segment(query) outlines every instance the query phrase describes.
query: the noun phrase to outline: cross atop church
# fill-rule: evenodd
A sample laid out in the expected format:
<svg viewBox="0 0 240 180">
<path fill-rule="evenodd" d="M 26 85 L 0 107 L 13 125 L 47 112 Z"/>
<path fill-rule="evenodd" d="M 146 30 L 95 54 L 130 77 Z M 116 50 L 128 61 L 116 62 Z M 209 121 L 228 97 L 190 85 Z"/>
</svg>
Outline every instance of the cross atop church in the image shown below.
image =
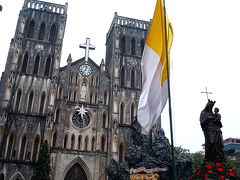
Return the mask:
<svg viewBox="0 0 240 180">
<path fill-rule="evenodd" d="M 86 38 L 86 43 L 82 44 L 81 43 L 79 47 L 85 49 L 85 63 L 87 63 L 89 55 L 89 50 L 94 50 L 96 47 L 95 46 L 90 44 L 90 38 Z"/>
<path fill-rule="evenodd" d="M 205 91 L 200 93 L 205 93 L 207 97 L 207 101 L 209 99 L 208 96 L 208 94 L 212 94 L 212 92 L 208 92 L 207 89 L 207 87 L 205 87 Z"/>
</svg>

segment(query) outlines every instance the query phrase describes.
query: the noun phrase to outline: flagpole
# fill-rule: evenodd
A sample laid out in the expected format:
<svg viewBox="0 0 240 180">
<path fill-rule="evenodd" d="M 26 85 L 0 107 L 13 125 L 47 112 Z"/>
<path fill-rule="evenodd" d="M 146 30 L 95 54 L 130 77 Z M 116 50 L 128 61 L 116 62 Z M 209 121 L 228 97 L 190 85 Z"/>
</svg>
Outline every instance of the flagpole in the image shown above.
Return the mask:
<svg viewBox="0 0 240 180">
<path fill-rule="evenodd" d="M 171 141 L 171 149 L 172 161 L 173 175 L 173 179 L 176 180 L 177 180 L 176 169 L 175 164 L 174 151 L 174 147 L 173 132 L 172 115 L 171 99 L 170 82 L 170 75 L 169 70 L 170 64 L 169 66 L 168 49 L 167 33 L 166 20 L 166 13 L 165 0 L 163 0 L 164 17 L 164 25 L 165 45 L 166 53 L 167 69 L 167 76 L 168 82 L 167 80 L 168 88 L 168 95 L 169 101 L 168 99 L 169 105 L 169 113 L 170 125 Z"/>
</svg>

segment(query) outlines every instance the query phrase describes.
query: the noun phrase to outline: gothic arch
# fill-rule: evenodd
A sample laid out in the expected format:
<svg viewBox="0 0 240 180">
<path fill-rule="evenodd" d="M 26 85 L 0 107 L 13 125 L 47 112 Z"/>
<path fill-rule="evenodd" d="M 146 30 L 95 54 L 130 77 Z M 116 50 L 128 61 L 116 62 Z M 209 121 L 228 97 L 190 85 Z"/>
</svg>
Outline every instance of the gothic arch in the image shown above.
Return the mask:
<svg viewBox="0 0 240 180">
<path fill-rule="evenodd" d="M 55 111 L 55 116 L 54 120 L 56 123 L 60 123 L 59 122 L 61 119 L 61 110 L 58 106 Z"/>
<path fill-rule="evenodd" d="M 32 90 L 29 95 L 28 98 L 27 111 L 27 113 L 31 113 L 32 111 L 32 107 L 34 99 L 34 94 L 33 90 Z"/>
<path fill-rule="evenodd" d="M 5 159 L 9 160 L 10 158 L 11 160 L 13 150 L 14 148 L 15 138 L 15 134 L 12 132 L 11 132 L 8 137 L 7 141 L 6 145 L 7 143 L 5 154 Z"/>
<path fill-rule="evenodd" d="M 9 180 L 25 180 L 25 179 L 21 173 L 19 172 L 15 173 Z"/>
<path fill-rule="evenodd" d="M 135 88 L 135 83 L 136 85 L 135 81 L 136 83 L 135 77 L 136 79 L 135 74 L 136 74 L 135 71 L 136 73 L 134 66 L 131 71 L 131 87 L 134 88 Z"/>
<path fill-rule="evenodd" d="M 75 136 L 76 135 L 72 134 L 71 139 L 71 149 L 75 149 Z"/>
<path fill-rule="evenodd" d="M 38 55 L 40 54 L 36 55 L 34 65 L 33 74 L 36 75 L 38 74 L 39 65 L 40 61 L 40 55 Z"/>
<path fill-rule="evenodd" d="M 126 36 L 122 36 L 121 41 L 121 53 L 124 54 L 126 53 Z"/>
<path fill-rule="evenodd" d="M 81 150 L 81 144 L 82 138 L 81 133 L 78 138 L 78 150 Z"/>
<path fill-rule="evenodd" d="M 57 144 L 58 133 L 57 130 L 53 133 L 52 140 L 52 147 L 54 148 L 58 147 Z"/>
<path fill-rule="evenodd" d="M 45 24 L 43 21 L 40 26 L 39 34 L 38 35 L 38 39 L 40 40 L 44 40 L 45 30 L 46 25 Z"/>
<path fill-rule="evenodd" d="M 105 135 L 102 135 L 101 138 L 101 144 L 100 142 L 101 146 L 101 152 L 105 152 L 106 150 L 106 139 Z"/>
<path fill-rule="evenodd" d="M 107 122 L 108 118 L 106 111 L 105 113 L 104 111 L 103 115 L 102 119 L 103 117 L 102 122 L 102 128 L 106 128 L 108 121 Z"/>
<path fill-rule="evenodd" d="M 95 137 L 93 135 L 91 143 L 91 151 L 94 151 L 95 149 Z"/>
<path fill-rule="evenodd" d="M 59 85 L 58 90 L 58 99 L 62 99 L 63 89 L 62 85 Z"/>
<path fill-rule="evenodd" d="M 21 71 L 22 73 L 26 73 L 27 72 L 27 68 L 28 64 L 29 56 L 28 52 L 25 52 L 23 59 L 22 67 Z"/>
<path fill-rule="evenodd" d="M 34 139 L 34 141 L 32 151 L 32 161 L 37 161 L 39 149 L 40 147 L 40 136 L 38 135 L 36 135 Z"/>
<path fill-rule="evenodd" d="M 67 173 L 73 166 L 77 163 L 81 166 L 86 174 L 87 178 L 87 180 L 93 180 L 91 174 L 90 170 L 86 164 L 80 157 L 77 157 L 71 161 L 66 167 L 62 173 L 60 180 L 64 180 Z"/>
<path fill-rule="evenodd" d="M 53 24 L 51 27 L 49 37 L 49 41 L 51 42 L 55 42 L 57 37 L 57 28 L 56 24 Z"/>
<path fill-rule="evenodd" d="M 27 34 L 28 39 L 29 38 L 33 38 L 34 34 L 35 23 L 34 20 L 31 20 L 28 27 Z"/>
<path fill-rule="evenodd" d="M 136 49 L 135 46 L 136 48 L 135 44 L 136 46 L 136 41 L 134 37 L 131 39 L 131 55 L 136 55 Z"/>
<path fill-rule="evenodd" d="M 39 114 L 42 115 L 44 114 L 45 104 L 46 96 L 45 92 L 42 92 L 41 96 L 40 97 L 39 111 Z"/>
<path fill-rule="evenodd" d="M 19 151 L 19 160 L 24 160 L 25 158 L 26 149 L 27 145 L 27 136 L 28 135 L 24 134 L 21 139 L 21 143 Z"/>
<path fill-rule="evenodd" d="M 125 122 L 125 103 L 123 102 L 121 102 L 119 109 L 119 123 L 122 124 Z"/>
<path fill-rule="evenodd" d="M 130 108 L 131 116 L 130 114 L 131 119 L 131 123 L 133 119 L 136 115 L 136 107 L 135 103 L 132 103 L 131 106 L 131 110 Z"/>
<path fill-rule="evenodd" d="M 104 93 L 104 98 L 103 103 L 104 105 L 108 105 L 108 90 L 105 90 Z"/>
<path fill-rule="evenodd" d="M 49 56 L 46 61 L 45 65 L 45 69 L 44 74 L 46 76 L 50 76 L 51 68 L 52 60 L 50 56 Z"/>
<path fill-rule="evenodd" d="M 21 103 L 22 95 L 22 90 L 20 89 L 18 89 L 16 93 L 15 106 L 14 105 L 15 109 L 14 107 L 15 111 L 19 111 L 21 106 L 20 107 Z"/>
<path fill-rule="evenodd" d="M 120 74 L 121 72 L 120 78 L 121 82 L 121 86 L 124 86 L 125 84 L 125 78 L 126 74 L 125 76 L 126 72 L 124 65 L 121 69 Z"/>
</svg>

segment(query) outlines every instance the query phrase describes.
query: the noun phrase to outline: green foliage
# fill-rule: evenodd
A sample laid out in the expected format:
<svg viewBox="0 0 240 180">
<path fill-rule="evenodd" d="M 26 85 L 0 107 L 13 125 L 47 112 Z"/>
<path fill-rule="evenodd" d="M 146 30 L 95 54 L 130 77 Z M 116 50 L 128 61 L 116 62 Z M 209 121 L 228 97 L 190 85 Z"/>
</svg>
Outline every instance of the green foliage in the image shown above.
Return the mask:
<svg viewBox="0 0 240 180">
<path fill-rule="evenodd" d="M 179 146 L 177 147 L 175 147 L 175 149 L 180 155 L 184 157 L 189 156 L 190 156 L 190 152 L 189 149 L 184 149 L 183 147 Z"/>
<path fill-rule="evenodd" d="M 46 139 L 42 144 L 40 148 L 39 157 L 38 155 L 38 160 L 35 167 L 33 168 L 35 169 L 34 174 L 32 178 L 32 180 L 51 180 L 50 175 L 51 171 L 50 160 L 50 154 L 48 150 L 48 143 Z"/>
<path fill-rule="evenodd" d="M 203 162 L 204 156 L 203 152 L 199 151 L 191 154 L 193 161 L 193 167 L 200 167 Z"/>
<path fill-rule="evenodd" d="M 232 160 L 234 159 L 227 158 L 228 163 L 233 167 L 236 168 L 240 168 L 240 159 Z"/>
</svg>

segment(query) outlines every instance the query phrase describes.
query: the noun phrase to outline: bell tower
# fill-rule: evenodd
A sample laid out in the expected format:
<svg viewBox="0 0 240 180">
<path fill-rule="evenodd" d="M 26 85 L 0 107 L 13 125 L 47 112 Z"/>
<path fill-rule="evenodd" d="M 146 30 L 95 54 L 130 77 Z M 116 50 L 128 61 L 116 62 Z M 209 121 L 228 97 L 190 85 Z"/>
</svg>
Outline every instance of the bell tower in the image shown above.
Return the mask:
<svg viewBox="0 0 240 180">
<path fill-rule="evenodd" d="M 23 89 L 19 85 L 28 79 L 34 82 L 28 86 L 34 86 L 36 78 L 40 81 L 51 80 L 56 80 L 58 76 L 60 65 L 61 54 L 67 15 L 67 10 L 68 4 L 62 5 L 33 0 L 25 0 L 21 11 L 20 12 L 14 37 L 11 41 L 6 64 L 2 79 L 2 84 L 0 95 L 0 107 L 4 109 L 8 108 L 12 108 L 13 103 L 15 95 L 13 93 L 20 87 L 23 92 L 32 87 L 25 87 L 29 85 L 25 85 Z"/>
</svg>

